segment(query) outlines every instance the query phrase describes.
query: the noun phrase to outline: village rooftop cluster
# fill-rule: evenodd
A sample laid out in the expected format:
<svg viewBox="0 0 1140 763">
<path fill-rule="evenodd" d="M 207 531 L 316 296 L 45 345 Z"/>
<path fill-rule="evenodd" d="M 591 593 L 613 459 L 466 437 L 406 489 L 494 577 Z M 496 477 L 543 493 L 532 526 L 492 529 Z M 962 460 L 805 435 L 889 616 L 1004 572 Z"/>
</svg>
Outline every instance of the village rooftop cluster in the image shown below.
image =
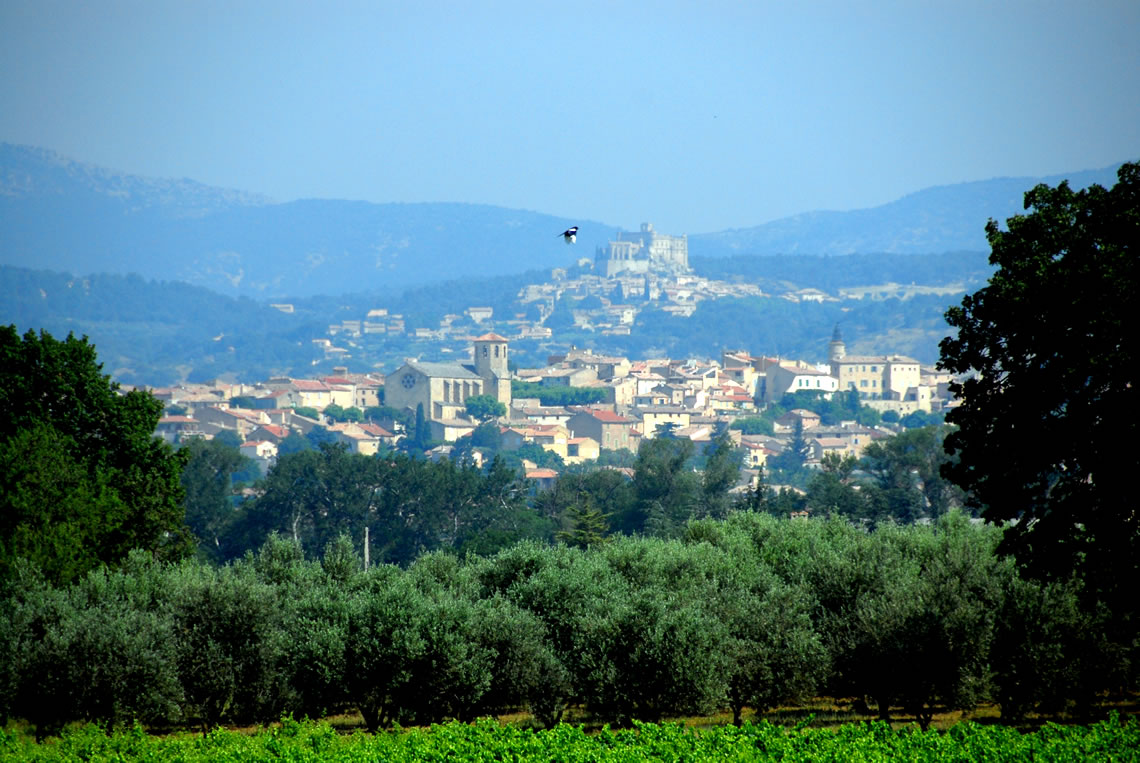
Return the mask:
<svg viewBox="0 0 1140 763">
<path fill-rule="evenodd" d="M 412 416 L 419 409 L 439 446 L 428 455 L 443 457 L 482 422 L 467 413 L 466 402 L 473 396 L 489 396 L 504 405 L 507 414 L 498 419 L 504 451 L 534 444 L 559 455 L 566 465 L 596 460 L 603 451 L 627 449 L 635 454 L 642 439 L 655 437 L 665 426 L 673 436 L 688 438 L 700 447 L 738 417 L 755 416 L 760 408 L 800 389 L 830 395 L 853 388 L 865 406 L 904 415 L 917 411 L 938 412 L 950 404 L 947 375 L 905 356 L 850 356 L 837 328 L 829 346 L 829 362 L 820 364 L 726 351 L 719 360 L 630 359 L 596 354 L 586 349 L 574 349 L 549 357 L 546 367 L 508 370 L 509 340 L 492 332 L 472 339 L 469 362 L 440 363 L 408 361 L 389 374 L 352 374 L 341 366 L 331 375 L 313 379 L 275 378 L 252 384 L 189 384 L 151 390 L 157 397 L 185 413 L 161 418 L 156 433 L 171 442 L 194 436 L 210 438 L 227 429 L 239 436 L 242 451 L 266 471 L 276 458 L 278 445 L 293 432 L 304 435 L 319 425 L 352 452 L 371 455 L 409 435 L 393 416 L 371 421 L 338 423 L 323 416 L 329 406 L 365 410 L 383 405 Z M 890 427 L 865 427 L 850 421 L 823 427 L 817 414 L 794 409 L 776 422 L 773 436 L 749 435 L 730 429 L 733 440 L 745 451 L 745 470 L 756 470 L 787 447 L 798 422 L 808 445 L 808 464 L 819 463 L 826 453 L 859 456 L 871 442 L 894 434 Z M 550 387 L 590 388 L 601 391 L 605 402 L 585 406 L 545 407 L 537 399 L 512 397 L 512 379 Z M 552 469 L 530 468 L 528 476 L 543 483 L 558 476 Z"/>
</svg>

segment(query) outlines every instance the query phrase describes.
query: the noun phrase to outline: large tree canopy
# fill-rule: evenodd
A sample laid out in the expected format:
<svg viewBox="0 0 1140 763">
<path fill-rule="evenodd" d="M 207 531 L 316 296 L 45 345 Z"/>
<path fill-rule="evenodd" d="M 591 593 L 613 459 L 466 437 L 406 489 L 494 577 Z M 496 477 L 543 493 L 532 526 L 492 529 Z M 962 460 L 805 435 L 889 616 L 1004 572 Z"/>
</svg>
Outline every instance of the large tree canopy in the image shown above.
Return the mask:
<svg viewBox="0 0 1140 763">
<path fill-rule="evenodd" d="M 13 325 L 0 328 L 0 573 L 5 576 L 15 557 L 26 557 L 40 566 L 50 579 L 66 582 L 102 562 L 113 563 L 124 558 L 132 548 L 141 548 L 166 556 L 181 556 L 189 547 L 189 536 L 183 524 L 184 512 L 180 474 L 185 458 L 153 435 L 163 407 L 151 394 L 133 390 L 123 395 L 96 360 L 95 348 L 84 339 L 69 337 L 61 342 L 45 332 L 28 332 L 21 338 Z"/>
<path fill-rule="evenodd" d="M 1076 571 L 1085 577 L 1091 590 L 1127 602 L 1138 579 L 1137 440 L 1140 418 L 1136 318 L 1139 313 L 1140 165 L 1131 162 L 1119 168 L 1119 181 L 1110 191 L 1095 185 L 1083 191 L 1040 185 L 1025 194 L 1026 214 L 1011 217 L 1004 232 L 992 219 L 986 229 L 996 271 L 987 285 L 947 312 L 946 320 L 958 333 L 941 341 L 941 368 L 969 376 L 951 388 L 962 402 L 946 419 L 959 428 L 947 438 L 946 447 L 953 459 L 945 471 L 993 521 L 1018 520 L 1007 532 L 1003 546 L 1039 572 L 1064 575 Z"/>
</svg>

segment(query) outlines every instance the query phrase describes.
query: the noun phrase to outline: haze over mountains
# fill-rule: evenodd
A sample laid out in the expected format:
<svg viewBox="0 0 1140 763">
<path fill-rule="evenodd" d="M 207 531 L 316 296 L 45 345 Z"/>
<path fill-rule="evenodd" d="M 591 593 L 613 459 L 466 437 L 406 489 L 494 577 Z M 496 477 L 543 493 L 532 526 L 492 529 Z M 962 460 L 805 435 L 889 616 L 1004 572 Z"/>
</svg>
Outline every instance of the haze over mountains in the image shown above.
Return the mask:
<svg viewBox="0 0 1140 763">
<path fill-rule="evenodd" d="M 463 203 L 382 204 L 336 200 L 304 200 L 280 203 L 252 193 L 208 187 L 189 179 L 150 179 L 85 164 L 42 149 L 0 143 L 0 264 L 74 273 L 136 273 L 146 278 L 190 283 L 225 295 L 267 299 L 339 294 L 367 290 L 398 290 L 432 281 L 504 275 L 571 264 L 615 236 L 618 226 L 530 211 Z M 1115 184 L 1116 166 L 1042 178 L 1006 178 L 925 189 L 879 207 L 845 212 L 811 212 L 749 228 L 703 233 L 673 230 L 647 209 L 644 216 L 666 234 L 688 233 L 692 258 L 735 255 L 891 253 L 922 254 L 987 250 L 982 228 L 989 217 L 1001 220 L 1022 210 L 1022 194 L 1036 183 L 1069 180 L 1074 187 Z M 567 247 L 556 234 L 572 224 L 580 226 L 577 244 Z"/>
</svg>

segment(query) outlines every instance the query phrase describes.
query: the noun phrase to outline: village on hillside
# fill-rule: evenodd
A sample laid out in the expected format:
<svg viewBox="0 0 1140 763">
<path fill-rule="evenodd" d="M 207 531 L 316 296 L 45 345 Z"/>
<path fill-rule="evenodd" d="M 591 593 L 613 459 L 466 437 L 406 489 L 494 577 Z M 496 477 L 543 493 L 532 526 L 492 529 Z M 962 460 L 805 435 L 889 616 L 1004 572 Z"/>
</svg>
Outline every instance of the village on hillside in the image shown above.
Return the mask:
<svg viewBox="0 0 1140 763">
<path fill-rule="evenodd" d="M 797 391 L 814 391 L 826 396 L 849 390 L 857 390 L 862 405 L 881 411 L 938 413 L 950 405 L 949 376 L 903 356 L 849 356 L 838 328 L 831 340 L 829 363 L 822 364 L 752 355 L 745 351 L 724 352 L 719 360 L 613 358 L 577 348 L 552 357 L 544 368 L 509 369 L 509 340 L 492 332 L 472 339 L 469 362 L 446 363 L 409 361 L 388 374 L 355 374 L 340 366 L 333 375 L 314 379 L 274 378 L 251 384 L 191 384 L 150 390 L 178 414 L 161 418 L 156 433 L 171 443 L 190 437 L 210 438 L 229 430 L 241 441 L 241 452 L 257 462 L 264 474 L 275 461 L 280 443 L 292 433 L 306 435 L 319 426 L 351 452 L 371 455 L 396 445 L 411 432 L 392 414 L 377 420 L 335 421 L 326 411 L 382 409 L 405 414 L 404 421 L 419 412 L 437 445 L 426 453 L 430 457 L 445 457 L 484 422 L 468 411 L 468 400 L 481 395 L 502 404 L 505 415 L 497 417 L 503 450 L 516 450 L 531 443 L 558 455 L 565 465 L 596 461 L 604 451 L 637 451 L 641 441 L 666 431 L 702 446 L 741 417 L 755 416 L 761 408 Z M 776 421 L 772 435 L 753 435 L 728 427 L 728 433 L 745 454 L 743 479 L 750 481 L 769 459 L 787 448 L 798 425 L 808 449 L 807 465 L 819 464 L 827 453 L 857 456 L 872 442 L 895 434 L 889 426 L 867 427 L 848 420 L 825 427 L 816 413 L 793 409 Z M 538 397 L 513 398 L 512 380 L 546 388 L 593 389 L 602 402 L 587 405 L 543 406 Z M 543 486 L 557 478 L 557 471 L 524 462 L 528 476 Z M 478 451 L 464 450 L 478 460 Z"/>
<path fill-rule="evenodd" d="M 475 326 L 517 340 L 552 340 L 563 327 L 595 335 L 630 336 L 640 312 L 652 306 L 671 316 L 691 317 L 702 301 L 729 298 L 770 296 L 754 283 L 715 280 L 695 274 L 689 264 L 687 237 L 659 233 L 651 223 L 643 223 L 637 233 L 621 233 L 605 246 L 596 248 L 594 258 L 580 258 L 573 267 L 553 267 L 548 281 L 529 284 L 518 290 L 515 313 L 504 314 L 487 305 L 471 305 L 459 313 L 445 313 L 433 325 L 413 325 L 405 315 L 378 306 L 361 315 L 328 325 L 327 335 L 312 339 L 327 360 L 341 364 L 362 351 L 363 343 L 381 338 L 403 337 L 439 344 L 444 353 L 455 351 L 457 343 L 468 342 Z M 931 287 L 888 285 L 848 290 L 840 297 L 812 288 L 789 289 L 775 296 L 790 302 L 820 302 L 844 299 L 881 299 L 886 295 L 919 293 Z M 574 304 L 566 316 L 552 317 L 561 302 Z M 286 313 L 294 309 L 291 303 L 273 305 Z"/>
<path fill-rule="evenodd" d="M 591 309 L 573 312 L 574 325 L 611 333 L 629 330 L 638 308 L 624 297 L 637 294 L 667 302 L 666 310 L 687 316 L 699 300 L 761 292 L 755 286 L 704 281 L 690 274 L 686 237 L 660 234 L 647 222 L 638 233 L 622 235 L 598 251 L 587 272 L 572 280 L 557 268 L 550 283 L 527 286 L 519 295 L 519 303 L 537 305 L 536 321 L 493 321 L 491 308 L 469 308 L 466 335 L 449 330 L 450 315 L 439 329 L 408 329 L 401 318 L 376 309 L 364 319 L 330 326 L 329 335 L 404 332 L 466 342 L 463 358 L 446 362 L 410 359 L 388 372 L 349 373 L 349 353 L 323 338 L 327 353 L 345 362 L 319 378 L 276 377 L 252 383 L 187 384 L 150 390 L 169 407 L 156 432 L 172 444 L 190 437 L 211 438 L 226 430 L 236 436 L 242 453 L 255 461 L 265 475 L 289 434 L 307 436 L 318 426 L 325 437 L 355 453 L 373 455 L 398 446 L 417 417 L 427 429 L 428 458 L 447 457 L 491 417 L 499 427 L 500 450 L 513 451 L 532 445 L 557 455 L 559 464 L 574 465 L 597 461 L 607 451 L 637 452 L 642 440 L 663 434 L 690 439 L 699 449 L 725 430 L 744 455 L 741 489 L 747 489 L 770 458 L 786 450 L 798 429 L 806 448 L 806 466 L 818 465 L 828 453 L 858 457 L 870 443 L 896 433 L 891 426 L 868 427 L 852 420 L 824 425 L 819 414 L 794 408 L 772 423 L 772 434 L 749 434 L 731 425 L 796 392 L 812 392 L 827 397 L 854 389 L 862 405 L 898 418 L 917 412 L 937 414 L 950 405 L 949 376 L 904 355 L 850 356 L 838 325 L 831 338 L 826 364 L 753 354 L 746 350 L 722 352 L 720 359 L 637 359 L 609 356 L 573 347 L 549 356 L 543 367 L 520 368 L 510 361 L 511 339 L 491 329 L 506 330 L 516 340 L 550 335 L 551 329 L 542 325 L 564 293 L 598 297 Z M 543 405 L 540 390 L 589 391 L 590 404 Z M 557 470 L 523 459 L 527 477 L 546 487 L 558 477 Z M 473 397 L 500 405 L 497 417 L 480 416 L 468 407 Z M 792 300 L 823 299 L 822 292 L 783 295 Z M 479 449 L 459 447 L 462 456 L 482 461 Z M 533 392 L 524 397 L 513 394 L 518 384 Z M 488 330 L 471 337 L 470 326 Z"/>
</svg>

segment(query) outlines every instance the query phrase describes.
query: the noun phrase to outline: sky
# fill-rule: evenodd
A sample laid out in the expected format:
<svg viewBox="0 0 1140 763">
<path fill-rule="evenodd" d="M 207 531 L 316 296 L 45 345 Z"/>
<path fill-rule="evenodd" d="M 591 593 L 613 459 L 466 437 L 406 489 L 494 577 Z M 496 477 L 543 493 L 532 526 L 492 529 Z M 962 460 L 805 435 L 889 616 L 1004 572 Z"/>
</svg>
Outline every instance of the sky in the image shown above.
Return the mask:
<svg viewBox="0 0 1140 763">
<path fill-rule="evenodd" d="M 646 220 L 663 232 L 693 234 L 754 226 L 804 211 L 872 208 L 926 187 L 1000 177 L 1037 177 L 1109 166 L 1140 157 L 1140 1 L 954 1 L 650 2 L 338 1 L 0 0 L 0 141 L 49 149 L 77 160 L 143 176 L 179 178 L 267 195 L 278 201 L 308 198 L 492 204 L 633 229 Z"/>
</svg>

